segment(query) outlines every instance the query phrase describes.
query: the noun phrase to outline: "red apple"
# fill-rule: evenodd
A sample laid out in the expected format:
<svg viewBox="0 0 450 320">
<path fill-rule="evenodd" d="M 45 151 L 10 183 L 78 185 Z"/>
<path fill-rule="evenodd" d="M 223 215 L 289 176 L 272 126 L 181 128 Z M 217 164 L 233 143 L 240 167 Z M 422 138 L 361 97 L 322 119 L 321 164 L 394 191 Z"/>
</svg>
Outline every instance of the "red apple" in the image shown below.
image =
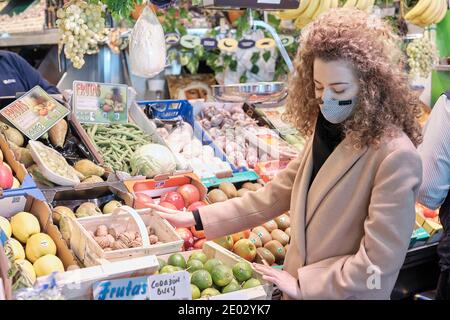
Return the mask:
<svg viewBox="0 0 450 320">
<path fill-rule="evenodd" d="M 236 233 L 232 235 L 233 241 L 235 243 L 242 239 L 248 239 L 250 235 L 251 231 L 249 228 L 248 230 L 246 230 Z"/>
<path fill-rule="evenodd" d="M 205 202 L 201 201 L 197 201 L 189 205 L 190 206 L 186 209 L 189 211 L 192 211 L 199 208 L 208 205 Z"/>
<path fill-rule="evenodd" d="M 195 202 L 199 201 L 200 199 L 200 193 L 198 189 L 198 188 L 191 184 L 185 184 L 177 189 L 177 191 L 183 198 L 186 207 L 190 205 Z"/>
<path fill-rule="evenodd" d="M 177 208 L 172 203 L 166 202 L 161 202 L 159 205 L 163 207 L 175 210 L 177 210 Z"/>
<path fill-rule="evenodd" d="M 423 213 L 423 214 L 425 218 L 429 218 L 433 219 L 433 218 L 437 217 L 438 214 L 437 213 L 435 210 L 430 210 L 432 209 L 426 208 L 424 206 Z"/>
<path fill-rule="evenodd" d="M 221 237 L 214 240 L 212 240 L 221 246 L 228 250 L 232 250 L 233 249 L 233 245 L 234 243 L 233 238 L 229 235 L 227 236 Z"/>
<path fill-rule="evenodd" d="M 183 247 L 186 250 L 194 246 L 194 241 L 192 233 L 186 228 L 177 228 L 175 231 L 177 232 L 179 236 L 183 239 L 184 243 Z"/>
<path fill-rule="evenodd" d="M 161 202 L 168 202 L 174 205 L 178 210 L 183 210 L 181 209 L 185 208 L 185 204 L 183 198 L 179 193 L 175 192 L 168 192 L 161 196 Z"/>
<path fill-rule="evenodd" d="M 1 162 L 0 163 L 0 188 L 5 189 L 10 189 L 13 185 L 13 175 L 11 170 L 5 163 Z"/>
<path fill-rule="evenodd" d="M 149 204 L 153 204 L 154 203 L 153 198 L 143 193 L 135 193 L 135 197 L 134 206 L 135 209 L 144 209 L 149 208 Z"/>
<path fill-rule="evenodd" d="M 206 239 L 201 239 L 197 241 L 196 241 L 193 247 L 195 249 L 197 249 L 202 250 L 203 248 L 203 246 L 206 241 Z"/>
<path fill-rule="evenodd" d="M 242 239 L 233 245 L 233 252 L 246 260 L 251 262 L 255 259 L 257 251 L 255 246 L 250 240 L 246 239 Z"/>
<path fill-rule="evenodd" d="M 191 231 L 195 238 L 196 237 L 200 239 L 205 238 L 205 234 L 203 230 L 199 231 L 196 230 L 195 226 L 192 226 L 190 231 Z"/>
</svg>

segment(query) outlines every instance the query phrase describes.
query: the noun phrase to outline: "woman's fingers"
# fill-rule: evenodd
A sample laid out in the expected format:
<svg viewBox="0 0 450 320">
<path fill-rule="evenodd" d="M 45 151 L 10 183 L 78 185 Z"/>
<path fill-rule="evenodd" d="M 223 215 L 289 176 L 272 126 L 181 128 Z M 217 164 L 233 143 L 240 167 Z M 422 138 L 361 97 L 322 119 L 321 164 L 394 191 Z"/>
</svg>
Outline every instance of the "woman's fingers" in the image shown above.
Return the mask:
<svg viewBox="0 0 450 320">
<path fill-rule="evenodd" d="M 253 266 L 256 270 L 257 271 L 262 273 L 266 275 L 268 275 L 274 277 L 277 275 L 277 270 L 276 270 L 273 268 L 272 267 L 259 264 L 253 263 Z"/>
<path fill-rule="evenodd" d="M 268 281 L 278 286 L 279 286 L 278 279 L 270 276 L 264 275 L 262 276 L 263 280 Z"/>
<path fill-rule="evenodd" d="M 155 204 L 149 204 L 149 208 L 153 209 L 157 211 L 169 214 L 177 214 L 183 211 L 180 211 L 168 208 Z"/>
</svg>

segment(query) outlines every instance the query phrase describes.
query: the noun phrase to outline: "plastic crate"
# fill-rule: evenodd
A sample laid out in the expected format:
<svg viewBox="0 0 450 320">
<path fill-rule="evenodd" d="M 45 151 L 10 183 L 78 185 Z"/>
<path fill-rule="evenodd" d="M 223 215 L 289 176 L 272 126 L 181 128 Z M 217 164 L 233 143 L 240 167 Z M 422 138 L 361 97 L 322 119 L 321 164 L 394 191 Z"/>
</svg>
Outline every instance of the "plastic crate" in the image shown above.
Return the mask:
<svg viewBox="0 0 450 320">
<path fill-rule="evenodd" d="M 216 145 L 211 138 L 195 120 L 192 106 L 187 100 L 163 100 L 159 101 L 138 101 L 137 104 L 145 109 L 147 116 L 165 120 L 175 120 L 177 119 L 182 120 L 190 124 L 193 128 L 195 137 L 201 141 L 203 145 L 210 145 L 214 150 L 215 156 L 226 162 L 231 166 L 233 173 L 247 171 L 246 169 L 238 169 L 235 165 L 230 162 L 224 152 L 218 147 Z"/>
</svg>

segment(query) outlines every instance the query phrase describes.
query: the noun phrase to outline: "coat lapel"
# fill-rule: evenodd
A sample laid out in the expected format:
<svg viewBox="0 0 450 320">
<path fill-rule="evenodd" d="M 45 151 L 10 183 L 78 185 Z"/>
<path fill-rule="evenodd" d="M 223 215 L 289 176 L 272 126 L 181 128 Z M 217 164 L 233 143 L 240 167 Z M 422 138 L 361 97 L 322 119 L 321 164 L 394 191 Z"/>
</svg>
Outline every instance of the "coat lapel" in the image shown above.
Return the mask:
<svg viewBox="0 0 450 320">
<path fill-rule="evenodd" d="M 294 184 L 296 188 L 292 190 L 291 205 L 291 217 L 293 230 L 297 230 L 293 239 L 296 243 L 299 253 L 302 266 L 305 262 L 305 253 L 306 249 L 305 240 L 305 230 L 306 202 L 313 165 L 312 156 L 312 137 L 305 149 L 299 171 L 303 173 L 298 176 L 299 182 Z"/>
<path fill-rule="evenodd" d="M 307 197 L 306 220 L 306 228 L 307 228 L 317 209 L 325 197 L 336 184 L 361 157 L 367 150 L 367 145 L 357 150 L 349 143 L 350 138 L 346 137 L 335 149 L 325 162 L 317 174 L 311 186 Z"/>
</svg>

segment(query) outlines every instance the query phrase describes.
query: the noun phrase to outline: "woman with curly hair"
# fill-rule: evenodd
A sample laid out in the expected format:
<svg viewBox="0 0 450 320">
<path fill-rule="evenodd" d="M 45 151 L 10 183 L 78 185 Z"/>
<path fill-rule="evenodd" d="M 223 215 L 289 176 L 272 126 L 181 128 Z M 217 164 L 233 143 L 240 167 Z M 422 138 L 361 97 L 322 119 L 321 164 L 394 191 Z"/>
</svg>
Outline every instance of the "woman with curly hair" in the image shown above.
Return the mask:
<svg viewBox="0 0 450 320">
<path fill-rule="evenodd" d="M 276 284 L 284 293 L 284 298 L 299 299 L 389 299 L 407 251 L 415 220 L 415 201 L 422 175 L 421 161 L 415 147 L 421 142 L 421 131 L 417 121 L 420 111 L 418 103 L 408 88 L 407 80 L 402 72 L 402 62 L 397 40 L 388 26 L 380 20 L 355 9 L 335 9 L 322 15 L 304 30 L 290 83 L 287 116 L 304 135 L 311 137 L 301 157 L 294 160 L 268 184 L 257 192 L 251 192 L 242 197 L 204 207 L 194 212 L 179 212 L 157 206 L 151 206 L 176 227 L 196 226 L 197 230 L 203 228 L 207 238 L 212 239 L 257 226 L 290 210 L 291 228 L 291 241 L 285 260 L 284 271 L 254 264 L 254 268 L 264 274 L 264 279 Z"/>
</svg>

